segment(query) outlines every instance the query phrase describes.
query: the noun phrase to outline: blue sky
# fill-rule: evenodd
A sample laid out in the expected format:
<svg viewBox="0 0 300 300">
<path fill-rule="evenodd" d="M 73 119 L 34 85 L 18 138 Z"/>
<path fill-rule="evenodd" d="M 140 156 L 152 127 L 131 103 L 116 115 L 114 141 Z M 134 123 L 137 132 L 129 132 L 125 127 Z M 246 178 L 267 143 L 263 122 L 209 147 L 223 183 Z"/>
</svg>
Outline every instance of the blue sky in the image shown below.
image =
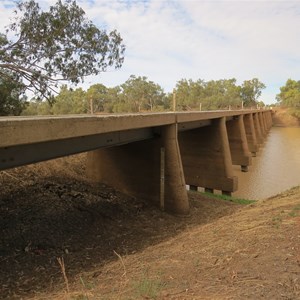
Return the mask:
<svg viewBox="0 0 300 300">
<path fill-rule="evenodd" d="M 107 1 L 102 0 L 84 1 L 77 1 L 85 10 L 88 18 L 100 27 L 110 30 L 117 29 L 121 34 L 126 45 L 126 53 L 124 65 L 119 71 L 111 70 L 96 77 L 87 78 L 83 88 L 94 83 L 100 82 L 108 86 L 114 86 L 125 82 L 131 74 L 138 76 L 147 76 L 149 80 L 159 84 L 168 92 L 172 91 L 178 81 L 183 78 L 197 80 L 197 79 L 212 80 L 236 78 L 239 84 L 246 80 L 256 77 L 266 84 L 267 88 L 263 92 L 261 99 L 268 104 L 275 102 L 275 97 L 288 78 L 300 80 L 300 1 L 224 1 L 179 0 L 117 1 L 113 0 Z M 9 22 L 9 18 L 12 14 L 12 0 L 0 0 L 0 32 Z M 57 1 L 54 0 L 44 0 L 38 2 L 44 7 Z"/>
</svg>

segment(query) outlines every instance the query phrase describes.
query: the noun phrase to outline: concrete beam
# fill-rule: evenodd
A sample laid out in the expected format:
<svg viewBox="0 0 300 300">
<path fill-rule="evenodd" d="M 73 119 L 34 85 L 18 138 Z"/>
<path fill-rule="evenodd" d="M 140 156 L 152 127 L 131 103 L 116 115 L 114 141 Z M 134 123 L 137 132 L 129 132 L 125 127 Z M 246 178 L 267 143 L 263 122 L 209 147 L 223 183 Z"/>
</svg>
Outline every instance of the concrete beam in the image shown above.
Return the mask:
<svg viewBox="0 0 300 300">
<path fill-rule="evenodd" d="M 253 114 L 246 114 L 248 115 L 244 115 L 244 123 L 245 131 L 247 139 L 249 151 L 253 154 L 251 155 L 255 157 L 259 147 L 258 146 L 255 129 L 254 125 Z"/>
<path fill-rule="evenodd" d="M 231 153 L 232 161 L 233 165 L 240 165 L 243 172 L 248 172 L 248 166 L 252 164 L 251 158 L 252 160 L 251 154 L 249 150 L 248 145 L 244 124 L 243 115 L 234 117 L 232 120 L 226 122 L 226 125 L 229 143 Z"/>
<path fill-rule="evenodd" d="M 160 126 L 172 124 L 176 123 L 176 114 L 158 113 L 156 114 L 121 114 L 99 115 L 79 115 L 57 116 L 20 117 L 0 118 L 0 148 L 10 146 L 26 144 L 31 144 L 56 140 L 75 138 L 79 138 L 85 136 L 121 131 Z"/>
<path fill-rule="evenodd" d="M 180 150 L 182 157 L 183 168 L 185 176 L 186 184 L 196 187 L 203 187 L 207 190 L 211 191 L 215 189 L 230 193 L 237 190 L 237 177 L 233 176 L 232 162 L 225 122 L 225 117 L 212 120 L 211 125 L 206 127 L 196 129 L 188 131 L 179 132 L 179 140 Z"/>
<path fill-rule="evenodd" d="M 177 124 L 166 126 L 162 126 L 160 135 L 153 139 L 121 146 L 98 150 L 88 153 L 88 172 L 91 179 L 112 186 L 118 190 L 134 197 L 150 201 L 159 207 L 161 200 L 161 185 L 164 181 L 164 208 L 168 211 L 180 214 L 186 214 L 189 210 L 189 205 L 178 143 L 177 136 Z M 165 153 L 164 166 L 161 165 L 161 148 L 163 148 Z M 164 168 L 164 178 L 161 178 L 161 168 Z"/>
<path fill-rule="evenodd" d="M 71 138 L 59 140 L 55 140 L 30 144 L 25 144 L 14 146 L 8 146 L 0 149 L 0 170 L 2 170 L 47 160 L 88 151 L 104 147 L 110 147 L 153 138 L 155 134 L 153 128 L 142 128 L 140 129 L 128 130 L 105 133 Z"/>
</svg>

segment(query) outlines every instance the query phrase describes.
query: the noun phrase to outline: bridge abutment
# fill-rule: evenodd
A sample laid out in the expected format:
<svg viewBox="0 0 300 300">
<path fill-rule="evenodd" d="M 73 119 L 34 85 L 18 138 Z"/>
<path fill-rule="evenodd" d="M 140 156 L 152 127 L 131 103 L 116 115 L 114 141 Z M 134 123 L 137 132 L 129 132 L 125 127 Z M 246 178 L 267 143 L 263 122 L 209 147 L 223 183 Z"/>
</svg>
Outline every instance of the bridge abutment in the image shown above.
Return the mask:
<svg viewBox="0 0 300 300">
<path fill-rule="evenodd" d="M 131 196 L 153 202 L 157 206 L 161 205 L 161 201 L 163 201 L 164 210 L 180 214 L 185 214 L 189 212 L 189 204 L 179 149 L 177 137 L 177 124 L 160 127 L 161 134 L 152 139 L 109 148 L 99 149 L 88 153 L 88 172 L 91 179 L 111 186 Z M 164 159 L 160 159 L 163 147 Z M 164 165 L 161 164 L 164 160 Z"/>
<path fill-rule="evenodd" d="M 221 118 L 213 119 L 210 126 L 195 129 L 181 132 L 179 134 L 179 143 L 186 183 L 191 186 L 193 190 L 197 187 L 204 187 L 206 191 L 220 190 L 227 194 L 237 190 L 237 177 L 233 176 L 232 162 L 226 127 L 225 123 L 226 121 L 225 117 Z"/>
</svg>

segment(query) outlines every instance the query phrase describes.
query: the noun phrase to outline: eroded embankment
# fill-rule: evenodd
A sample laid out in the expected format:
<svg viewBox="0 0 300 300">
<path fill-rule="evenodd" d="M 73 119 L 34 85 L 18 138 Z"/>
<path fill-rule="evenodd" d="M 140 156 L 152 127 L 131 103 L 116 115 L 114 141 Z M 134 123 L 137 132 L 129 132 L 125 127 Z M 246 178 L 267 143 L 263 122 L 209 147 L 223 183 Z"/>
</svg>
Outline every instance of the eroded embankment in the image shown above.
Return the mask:
<svg viewBox="0 0 300 300">
<path fill-rule="evenodd" d="M 1 227 L 0 294 L 3 299 L 98 299 L 296 299 L 300 297 L 300 188 L 295 188 L 278 196 L 246 206 L 238 205 L 218 199 L 206 197 L 198 193 L 189 193 L 192 208 L 189 216 L 181 217 L 165 214 L 139 199 L 133 199 L 101 185 L 89 185 L 84 178 L 83 155 L 13 170 L 1 173 L 1 194 L 0 199 Z M 57 258 L 64 259 L 66 278 L 62 275 Z M 65 283 L 68 277 L 68 291 Z"/>
<path fill-rule="evenodd" d="M 275 109 L 272 116 L 273 120 L 273 124 L 274 126 L 287 127 L 299 127 L 300 125 L 300 119 L 293 116 L 289 113 L 288 109 L 278 108 L 276 109 Z"/>
</svg>

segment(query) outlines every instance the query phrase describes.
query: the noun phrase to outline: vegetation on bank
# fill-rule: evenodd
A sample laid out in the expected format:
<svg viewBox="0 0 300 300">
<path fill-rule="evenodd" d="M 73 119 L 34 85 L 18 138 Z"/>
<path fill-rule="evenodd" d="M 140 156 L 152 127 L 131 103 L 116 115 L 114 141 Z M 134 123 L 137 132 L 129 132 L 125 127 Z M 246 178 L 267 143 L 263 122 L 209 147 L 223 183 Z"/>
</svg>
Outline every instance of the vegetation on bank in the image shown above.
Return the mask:
<svg viewBox="0 0 300 300">
<path fill-rule="evenodd" d="M 288 79 L 285 85 L 286 86 L 284 86 L 280 88 L 280 92 L 276 97 L 277 100 L 280 106 L 288 109 L 288 111 L 291 115 L 300 119 L 300 80 L 296 81 L 297 80 Z"/>
<path fill-rule="evenodd" d="M 235 78 L 206 81 L 202 79 L 182 79 L 178 81 L 171 93 L 166 93 L 160 85 L 143 76 L 131 75 L 126 82 L 114 87 L 107 87 L 100 83 L 90 86 L 86 91 L 81 88 L 71 89 L 67 84 L 75 85 L 84 81 L 85 76 L 96 75 L 105 71 L 110 67 L 120 68 L 124 61 L 125 46 L 119 33 L 114 30 L 110 32 L 97 28 L 93 23 L 86 18 L 84 10 L 71 0 L 59 0 L 46 11 L 42 11 L 37 1 L 33 0 L 18 1 L 14 17 L 4 33 L 0 33 L 0 115 L 45 115 L 99 113 L 117 113 L 153 111 L 170 111 L 173 107 L 173 101 L 176 97 L 176 110 L 198 110 L 239 109 L 243 107 L 265 106 L 263 102 L 258 101 L 265 86 L 257 77 L 238 84 Z M 289 113 L 300 119 L 300 81 L 288 79 L 277 96 L 278 105 L 284 108 L 288 108 Z M 35 96 L 31 99 L 27 99 L 28 90 Z"/>
<path fill-rule="evenodd" d="M 255 107 L 258 105 L 264 106 L 264 104 L 257 102 L 265 85 L 255 78 L 251 80 L 244 81 L 242 85 L 238 85 L 235 79 L 229 79 L 205 81 L 200 79 L 196 81 L 183 79 L 178 81 L 174 89 L 173 93 L 165 93 L 161 86 L 145 77 L 131 75 L 129 79 L 124 83 L 118 86 L 111 88 L 107 87 L 102 84 L 95 84 L 91 86 L 85 92 L 81 87 L 74 90 L 63 85 L 59 93 L 54 99 L 53 103 L 32 99 L 22 113 L 24 115 L 40 115 L 88 113 L 118 113 L 141 112 L 153 112 L 168 111 L 172 109 L 173 101 L 173 97 L 176 96 L 176 102 L 177 110 L 194 110 L 239 109 L 243 107 Z"/>
<path fill-rule="evenodd" d="M 174 93 L 165 93 L 160 85 L 143 77 L 131 75 L 125 83 L 115 87 L 107 87 L 100 83 L 92 85 L 85 92 L 82 88 L 72 89 L 62 83 L 77 84 L 82 82 L 87 75 L 96 75 L 110 67 L 120 68 L 124 60 L 125 46 L 119 33 L 114 30 L 110 32 L 97 28 L 92 22 L 87 19 L 82 8 L 73 0 L 59 0 L 49 7 L 48 11 L 43 11 L 36 0 L 24 0 L 17 3 L 15 17 L 7 27 L 6 33 L 0 33 L 0 115 L 18 115 L 90 113 L 110 113 L 152 111 L 163 111 L 172 109 L 172 100 L 175 92 L 178 110 L 197 110 L 224 109 L 256 106 L 262 90 L 266 86 L 256 78 L 246 80 L 239 86 L 235 78 L 205 81 L 201 79 L 195 81 L 190 79 L 183 79 L 177 82 Z M 35 96 L 30 100 L 26 98 L 28 90 Z"/>
<path fill-rule="evenodd" d="M 120 68 L 123 64 L 125 47 L 119 33 L 114 30 L 110 32 L 97 28 L 91 21 L 86 18 L 84 10 L 73 0 L 58 0 L 55 4 L 50 6 L 48 11 L 43 11 L 35 0 L 17 1 L 15 16 L 6 28 L 5 33 L 0 33 L 0 115 L 18 114 L 29 104 L 23 96 L 27 90 L 32 92 L 38 100 L 47 100 L 51 103 L 59 85 L 64 82 L 75 84 L 82 82 L 86 76 L 99 74 L 106 71 L 110 67 Z"/>
<path fill-rule="evenodd" d="M 257 200 L 253 200 L 241 198 L 238 198 L 230 196 L 220 194 L 216 194 L 204 192 L 205 193 L 200 193 L 208 197 L 213 198 L 214 198 L 226 201 L 232 202 L 237 204 L 246 205 L 252 204 L 256 202 L 257 202 Z"/>
</svg>

